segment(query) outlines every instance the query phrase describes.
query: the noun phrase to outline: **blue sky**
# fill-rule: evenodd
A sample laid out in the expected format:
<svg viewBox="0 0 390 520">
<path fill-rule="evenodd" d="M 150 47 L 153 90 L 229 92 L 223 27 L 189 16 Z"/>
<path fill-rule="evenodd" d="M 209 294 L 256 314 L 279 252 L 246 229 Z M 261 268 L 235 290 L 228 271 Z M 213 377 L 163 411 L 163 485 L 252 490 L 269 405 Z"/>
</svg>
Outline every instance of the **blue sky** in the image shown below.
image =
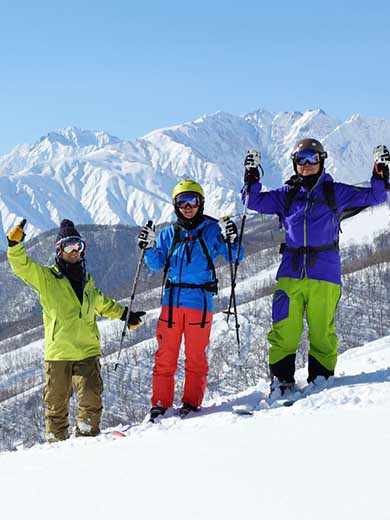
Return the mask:
<svg viewBox="0 0 390 520">
<path fill-rule="evenodd" d="M 386 2 L 333 1 L 317 2 L 198 0 L 192 3 L 174 0 L 118 1 L 9 1 L 0 0 L 0 112 L 1 116 L 0 153 L 6 153 L 19 143 L 32 142 L 49 131 L 73 125 L 83 128 L 103 130 L 123 138 L 134 139 L 155 129 L 180 123 L 220 110 L 240 115 L 259 108 L 275 111 L 303 111 L 309 108 L 321 108 L 331 115 L 343 119 L 355 113 L 390 119 L 389 21 L 390 8 Z"/>
</svg>

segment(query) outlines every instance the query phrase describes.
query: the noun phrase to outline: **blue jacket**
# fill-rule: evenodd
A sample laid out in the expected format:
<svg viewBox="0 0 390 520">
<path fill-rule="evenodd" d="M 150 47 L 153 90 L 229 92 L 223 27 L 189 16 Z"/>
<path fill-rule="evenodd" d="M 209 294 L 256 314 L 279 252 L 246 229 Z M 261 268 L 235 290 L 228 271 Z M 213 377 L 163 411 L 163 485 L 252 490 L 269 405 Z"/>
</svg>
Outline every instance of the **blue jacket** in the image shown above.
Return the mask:
<svg viewBox="0 0 390 520">
<path fill-rule="evenodd" d="M 209 269 L 206 256 L 202 249 L 199 239 L 196 239 L 197 233 L 202 230 L 202 236 L 213 263 L 220 254 L 228 261 L 227 245 L 222 239 L 220 227 L 217 220 L 206 216 L 205 220 L 196 228 L 188 231 L 180 227 L 181 241 L 177 244 L 170 260 L 170 265 L 167 276 L 167 280 L 176 283 L 202 284 L 213 281 L 213 272 Z M 207 311 L 213 312 L 213 293 L 200 289 L 196 289 L 173 287 L 164 290 L 163 305 L 169 305 L 169 293 L 173 289 L 173 305 L 176 307 L 189 308 L 203 310 L 204 306 L 204 297 L 206 297 Z M 149 268 L 154 271 L 162 269 L 165 265 L 174 235 L 174 225 L 162 229 L 160 233 L 155 247 L 145 251 L 145 259 Z M 234 243 L 232 247 L 233 263 L 236 259 L 238 244 Z M 243 255 L 243 247 L 240 254 L 240 261 Z"/>
<path fill-rule="evenodd" d="M 288 184 L 279 189 L 261 193 L 262 186 L 260 182 L 252 185 L 249 197 L 248 208 L 267 214 L 279 214 L 286 231 L 286 246 L 292 248 L 323 247 L 338 241 L 339 229 L 339 223 L 334 213 L 327 204 L 323 186 L 324 181 L 334 182 L 332 177 L 324 170 L 315 186 L 308 192 L 303 186 L 295 196 L 289 210 L 285 211 L 286 196 L 289 189 Z M 341 264 L 339 252 L 335 249 L 329 249 L 315 253 L 315 259 L 310 252 L 297 255 L 292 252 L 285 251 L 276 278 L 288 277 L 301 279 L 305 277 L 341 284 Z M 334 190 L 338 214 L 345 208 L 377 205 L 386 201 L 386 193 L 383 181 L 371 177 L 371 188 L 365 188 L 339 183 L 334 183 Z M 246 196 L 246 185 L 242 191 L 243 202 Z"/>
</svg>

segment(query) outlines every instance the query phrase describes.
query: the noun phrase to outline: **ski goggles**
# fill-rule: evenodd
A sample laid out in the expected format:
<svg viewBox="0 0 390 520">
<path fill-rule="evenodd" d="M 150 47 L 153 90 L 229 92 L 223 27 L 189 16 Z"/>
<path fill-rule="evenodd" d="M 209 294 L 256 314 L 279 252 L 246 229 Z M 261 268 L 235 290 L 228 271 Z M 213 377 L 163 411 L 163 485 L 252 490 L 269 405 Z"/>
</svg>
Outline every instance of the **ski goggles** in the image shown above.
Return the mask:
<svg viewBox="0 0 390 520">
<path fill-rule="evenodd" d="M 67 254 L 68 254 L 74 251 L 81 253 L 85 250 L 86 246 L 86 242 L 82 239 L 79 237 L 67 237 L 57 242 L 57 248 L 61 250 L 63 252 Z"/>
<path fill-rule="evenodd" d="M 177 195 L 175 199 L 175 206 L 180 209 L 183 209 L 187 207 L 194 208 L 196 208 L 200 206 L 201 201 L 200 196 L 194 193 L 190 193 L 188 192 L 186 193 L 182 193 Z"/>
<path fill-rule="evenodd" d="M 292 154 L 291 158 L 292 158 L 295 164 L 302 166 L 308 163 L 308 164 L 315 165 L 320 163 L 320 161 L 326 157 L 325 154 L 312 150 L 301 150 Z"/>
</svg>

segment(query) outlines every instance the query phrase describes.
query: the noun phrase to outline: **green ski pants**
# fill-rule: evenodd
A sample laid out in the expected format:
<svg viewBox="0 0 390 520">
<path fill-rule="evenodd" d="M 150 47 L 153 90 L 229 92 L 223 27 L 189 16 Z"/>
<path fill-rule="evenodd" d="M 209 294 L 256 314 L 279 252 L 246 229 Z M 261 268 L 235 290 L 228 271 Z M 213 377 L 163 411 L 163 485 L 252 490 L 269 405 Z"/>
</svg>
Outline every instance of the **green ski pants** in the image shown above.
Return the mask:
<svg viewBox="0 0 390 520">
<path fill-rule="evenodd" d="M 79 361 L 45 361 L 45 384 L 44 397 L 46 409 L 46 437 L 49 442 L 66 439 L 69 435 L 68 430 L 69 424 L 68 417 L 69 403 L 74 387 L 77 393 L 78 401 L 78 407 L 76 431 L 76 435 L 94 436 L 100 432 L 100 420 L 102 412 L 102 397 L 103 385 L 100 370 L 100 364 L 98 355 Z"/>
<path fill-rule="evenodd" d="M 335 313 L 341 293 L 340 285 L 325 281 L 309 279 L 279 278 L 274 292 L 272 308 L 272 318 L 273 322 L 272 329 L 267 336 L 270 344 L 269 361 L 271 365 L 276 363 L 289 355 L 295 354 L 297 350 L 303 330 L 303 321 L 305 313 L 309 330 L 310 354 L 328 370 L 333 371 L 336 365 L 338 340 L 335 331 Z"/>
</svg>

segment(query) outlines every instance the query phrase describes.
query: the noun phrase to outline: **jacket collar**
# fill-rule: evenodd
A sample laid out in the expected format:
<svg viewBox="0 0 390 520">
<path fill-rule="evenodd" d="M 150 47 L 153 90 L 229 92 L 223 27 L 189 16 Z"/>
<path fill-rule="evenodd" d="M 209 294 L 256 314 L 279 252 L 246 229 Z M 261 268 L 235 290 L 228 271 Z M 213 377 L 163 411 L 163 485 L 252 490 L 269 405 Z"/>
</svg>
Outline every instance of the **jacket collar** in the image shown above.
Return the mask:
<svg viewBox="0 0 390 520">
<path fill-rule="evenodd" d="M 324 168 L 316 183 L 313 187 L 312 189 L 316 188 L 325 182 L 335 182 L 330 174 L 326 172 L 325 168 Z M 295 174 L 285 183 L 293 188 L 300 185 L 300 189 L 306 191 L 306 189 L 303 185 L 301 181 L 299 176 Z"/>
<path fill-rule="evenodd" d="M 217 219 L 214 218 L 207 215 L 204 215 L 204 219 L 195 227 L 191 229 L 187 229 L 181 226 L 179 222 L 177 222 L 177 223 L 182 231 L 190 233 L 196 230 L 199 230 L 206 226 L 211 222 L 218 222 Z"/>
</svg>

